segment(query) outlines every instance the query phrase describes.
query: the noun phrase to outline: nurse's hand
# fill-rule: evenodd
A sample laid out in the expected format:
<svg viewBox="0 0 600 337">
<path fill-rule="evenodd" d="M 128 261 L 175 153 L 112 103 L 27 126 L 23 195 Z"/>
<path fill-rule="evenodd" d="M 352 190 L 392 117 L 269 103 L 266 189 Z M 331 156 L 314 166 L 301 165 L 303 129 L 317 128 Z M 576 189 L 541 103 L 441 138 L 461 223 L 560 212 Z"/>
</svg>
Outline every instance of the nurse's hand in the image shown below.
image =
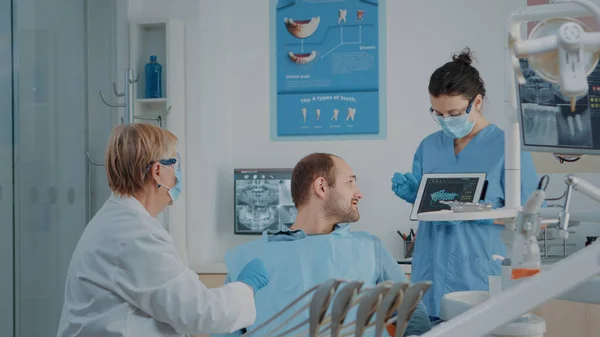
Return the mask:
<svg viewBox="0 0 600 337">
<path fill-rule="evenodd" d="M 394 193 L 400 198 L 404 200 L 409 203 L 414 203 L 416 198 L 417 191 L 419 186 L 419 182 L 417 178 L 411 173 L 403 174 L 396 172 L 391 179 L 392 185 L 391 187 Z"/>
<path fill-rule="evenodd" d="M 267 285 L 269 281 L 268 274 L 262 261 L 258 259 L 253 259 L 243 268 L 238 277 L 237 281 L 244 283 L 253 289 L 255 295 L 260 289 L 261 289 Z"/>
</svg>

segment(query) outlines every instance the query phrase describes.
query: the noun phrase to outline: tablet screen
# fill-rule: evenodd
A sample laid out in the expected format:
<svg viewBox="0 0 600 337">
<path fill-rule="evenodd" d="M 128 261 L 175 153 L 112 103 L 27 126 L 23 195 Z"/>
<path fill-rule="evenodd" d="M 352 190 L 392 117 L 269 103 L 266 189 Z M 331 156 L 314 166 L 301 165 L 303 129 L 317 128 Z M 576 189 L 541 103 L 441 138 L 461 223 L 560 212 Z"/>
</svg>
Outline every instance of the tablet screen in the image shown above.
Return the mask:
<svg viewBox="0 0 600 337">
<path fill-rule="evenodd" d="M 423 193 L 421 202 L 418 211 L 420 213 L 430 212 L 444 210 L 449 210 L 450 206 L 440 203 L 440 201 L 476 202 L 480 200 L 473 200 L 478 186 L 479 179 L 476 177 L 448 177 L 446 178 L 431 178 L 427 180 Z"/>
</svg>

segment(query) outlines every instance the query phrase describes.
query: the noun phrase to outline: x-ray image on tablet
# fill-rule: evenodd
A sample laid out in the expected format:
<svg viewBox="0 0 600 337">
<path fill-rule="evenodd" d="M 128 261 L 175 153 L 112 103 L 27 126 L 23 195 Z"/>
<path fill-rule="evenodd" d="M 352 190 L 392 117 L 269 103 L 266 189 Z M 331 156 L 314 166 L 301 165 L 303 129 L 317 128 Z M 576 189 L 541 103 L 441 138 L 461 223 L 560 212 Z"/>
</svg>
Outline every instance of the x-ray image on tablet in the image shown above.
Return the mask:
<svg viewBox="0 0 600 337">
<path fill-rule="evenodd" d="M 440 202 L 445 201 L 474 202 L 480 201 L 485 184 L 485 173 L 455 173 L 453 174 L 425 174 L 422 178 L 414 205 L 411 213 L 410 220 L 417 221 L 417 214 L 445 210 L 449 210 L 451 207 Z"/>
</svg>

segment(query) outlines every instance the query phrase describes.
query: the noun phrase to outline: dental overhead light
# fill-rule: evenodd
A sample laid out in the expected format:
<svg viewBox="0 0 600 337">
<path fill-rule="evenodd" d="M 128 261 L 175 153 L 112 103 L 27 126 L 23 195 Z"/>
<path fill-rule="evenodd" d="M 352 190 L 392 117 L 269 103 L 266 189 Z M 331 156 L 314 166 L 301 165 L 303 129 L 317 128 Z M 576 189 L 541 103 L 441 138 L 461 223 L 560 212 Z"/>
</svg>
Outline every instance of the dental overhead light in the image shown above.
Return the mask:
<svg viewBox="0 0 600 337">
<path fill-rule="evenodd" d="M 515 22 L 509 34 L 509 46 L 513 69 L 520 85 L 524 85 L 526 81 L 522 73 L 519 62 L 519 58 L 527 58 L 530 66 L 542 79 L 558 85 L 562 94 L 571 100 L 571 111 L 575 112 L 575 103 L 578 98 L 588 94 L 588 83 L 587 78 L 594 70 L 599 61 L 600 51 L 600 32 L 593 32 L 582 22 L 573 18 L 549 18 L 538 23 L 531 32 L 527 40 L 521 40 L 521 25 Z M 600 22 L 600 9 L 590 0 L 555 0 L 554 3 L 563 3 L 570 2 L 580 4 L 593 13 L 596 21 Z"/>
</svg>

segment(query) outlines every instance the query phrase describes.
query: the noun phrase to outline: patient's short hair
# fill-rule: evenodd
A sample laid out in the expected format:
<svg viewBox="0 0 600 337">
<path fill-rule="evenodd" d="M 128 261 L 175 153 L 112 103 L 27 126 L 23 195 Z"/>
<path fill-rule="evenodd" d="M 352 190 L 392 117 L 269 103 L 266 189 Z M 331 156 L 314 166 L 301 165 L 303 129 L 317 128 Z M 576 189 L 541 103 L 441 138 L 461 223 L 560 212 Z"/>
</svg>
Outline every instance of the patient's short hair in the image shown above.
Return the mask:
<svg viewBox="0 0 600 337">
<path fill-rule="evenodd" d="M 326 153 L 312 153 L 301 159 L 296 165 L 293 170 L 291 180 L 291 196 L 296 208 L 298 208 L 306 204 L 310 195 L 310 189 L 313 182 L 319 177 L 323 177 L 328 184 L 333 187 L 335 184 L 335 164 L 333 158 L 338 156 Z"/>
<path fill-rule="evenodd" d="M 148 172 L 149 165 L 163 159 L 167 159 L 175 153 L 178 140 L 176 136 L 166 130 L 147 123 L 134 123 L 126 125 L 117 126 L 113 131 L 107 145 L 105 156 L 105 165 L 109 186 L 113 193 L 120 196 L 132 196 L 142 190 L 150 176 Z"/>
</svg>

